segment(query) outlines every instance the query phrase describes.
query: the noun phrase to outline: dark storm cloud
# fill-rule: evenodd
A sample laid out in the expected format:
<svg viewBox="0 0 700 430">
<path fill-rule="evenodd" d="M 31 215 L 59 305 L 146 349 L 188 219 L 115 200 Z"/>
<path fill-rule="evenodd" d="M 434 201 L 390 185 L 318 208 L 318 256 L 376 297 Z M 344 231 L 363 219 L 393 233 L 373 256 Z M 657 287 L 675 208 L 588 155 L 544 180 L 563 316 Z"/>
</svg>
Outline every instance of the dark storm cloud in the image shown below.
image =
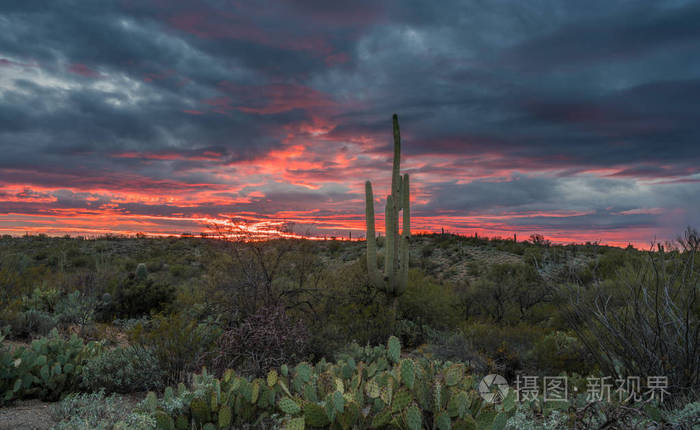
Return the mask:
<svg viewBox="0 0 700 430">
<path fill-rule="evenodd" d="M 515 64 L 525 70 L 535 72 L 560 67 L 578 67 L 590 64 L 597 65 L 604 61 L 617 61 L 637 58 L 642 55 L 659 50 L 679 51 L 689 48 L 693 49 L 700 47 L 700 28 L 697 24 L 700 17 L 700 4 L 690 3 L 684 6 L 665 8 L 664 4 L 639 2 L 635 6 L 611 15 L 604 15 L 593 18 L 584 18 L 565 27 L 557 29 L 547 34 L 523 42 L 505 51 L 505 57 L 512 55 L 515 59 Z"/>
<path fill-rule="evenodd" d="M 3 1 L 0 10 L 0 185 L 59 189 L 161 192 L 184 196 L 194 205 L 113 202 L 125 211 L 153 214 L 202 213 L 207 197 L 223 198 L 227 186 L 242 188 L 250 181 L 263 196 L 232 204 L 212 202 L 205 213 L 293 210 L 293 203 L 339 214 L 346 210 L 361 211 L 355 183 L 383 168 L 391 152 L 389 114 L 400 113 L 406 165 L 427 197 L 417 210 L 426 216 L 443 211 L 464 215 L 537 210 L 586 212 L 569 218 L 517 218 L 510 224 L 547 223 L 581 229 L 597 226 L 647 226 L 663 222 L 658 212 L 628 212 L 658 207 L 686 214 L 672 219 L 698 224 L 687 201 L 698 201 L 693 187 L 700 171 L 700 56 L 700 2 L 447 1 L 325 2 L 314 0 L 273 2 L 129 0 L 94 2 L 60 0 L 49 2 Z M 54 207 L 84 209 L 112 203 L 109 196 L 65 195 L 53 191 Z M 39 197 L 0 191 L 2 213 L 40 207 Z M 293 178 L 307 185 L 334 183 L 343 185 L 288 190 L 283 183 Z M 281 177 L 263 165 L 269 154 L 280 164 Z M 618 203 L 602 206 L 600 201 L 612 187 Z M 230 191 L 231 199 L 245 199 L 245 192 Z M 579 193 L 576 200 L 567 197 L 572 189 Z M 337 159 L 341 147 L 349 153 Z"/>
<path fill-rule="evenodd" d="M 473 181 L 467 184 L 458 184 L 454 182 L 434 184 L 434 190 L 430 191 L 431 199 L 428 211 L 453 210 L 467 211 L 473 214 L 492 212 L 497 209 L 509 208 L 514 209 L 525 207 L 532 208 L 536 206 L 543 207 L 552 203 L 559 195 L 556 183 L 549 178 L 529 178 L 517 174 L 512 180 L 505 182 Z"/>
</svg>

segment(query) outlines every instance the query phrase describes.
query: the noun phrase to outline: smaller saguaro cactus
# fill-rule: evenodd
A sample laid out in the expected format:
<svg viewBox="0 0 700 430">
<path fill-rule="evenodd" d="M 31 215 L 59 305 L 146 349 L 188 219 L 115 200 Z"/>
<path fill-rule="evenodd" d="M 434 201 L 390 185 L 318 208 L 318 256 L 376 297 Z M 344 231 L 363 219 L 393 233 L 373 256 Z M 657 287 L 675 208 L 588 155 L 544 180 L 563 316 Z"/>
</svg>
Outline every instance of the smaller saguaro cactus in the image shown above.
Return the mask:
<svg viewBox="0 0 700 430">
<path fill-rule="evenodd" d="M 377 249 L 374 220 L 374 200 L 371 181 L 367 181 L 365 185 L 366 201 L 366 219 L 367 263 L 370 282 L 377 288 L 396 298 L 404 292 L 407 286 L 409 258 L 408 244 L 410 236 L 410 207 L 409 174 L 400 175 L 400 134 L 398 118 L 394 113 L 393 120 L 394 154 L 393 163 L 391 192 L 387 197 L 385 212 L 385 257 L 384 276 L 381 275 L 377 266 Z M 399 214 L 402 210 L 403 220 L 401 235 L 399 235 Z"/>
<path fill-rule="evenodd" d="M 148 275 L 147 266 L 143 263 L 139 263 L 137 266 L 135 273 L 135 276 L 138 281 L 144 281 L 147 279 Z"/>
</svg>

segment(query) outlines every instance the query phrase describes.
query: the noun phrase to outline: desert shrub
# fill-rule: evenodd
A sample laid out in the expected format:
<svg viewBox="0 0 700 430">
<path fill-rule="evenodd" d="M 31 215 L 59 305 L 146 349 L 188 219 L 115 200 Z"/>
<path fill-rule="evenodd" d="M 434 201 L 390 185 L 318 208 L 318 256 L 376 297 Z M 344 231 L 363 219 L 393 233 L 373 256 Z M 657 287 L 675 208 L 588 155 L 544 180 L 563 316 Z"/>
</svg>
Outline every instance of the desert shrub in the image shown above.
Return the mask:
<svg viewBox="0 0 700 430">
<path fill-rule="evenodd" d="M 30 338 L 36 336 L 45 336 L 54 328 L 58 326 L 64 328 L 75 324 L 81 329 L 93 323 L 95 308 L 95 300 L 90 297 L 84 296 L 78 291 L 63 295 L 56 289 L 44 289 L 36 288 L 31 295 L 22 298 L 21 307 L 19 311 L 15 308 L 9 307 L 3 311 L 3 322 L 11 327 L 11 335 L 16 338 Z"/>
<path fill-rule="evenodd" d="M 126 317 L 131 318 L 146 315 L 152 312 L 158 312 L 162 310 L 164 306 L 172 302 L 175 297 L 175 289 L 171 286 L 154 282 L 154 280 L 149 278 L 143 278 L 142 275 L 130 274 L 126 282 L 117 289 L 112 300 L 111 313 L 122 318 Z"/>
<path fill-rule="evenodd" d="M 484 268 L 479 262 L 475 261 L 470 261 L 467 263 L 467 267 L 468 273 L 472 276 L 479 276 L 483 273 L 484 269 Z"/>
<path fill-rule="evenodd" d="M 245 374 L 260 376 L 267 372 L 270 368 L 277 367 L 284 363 L 295 363 L 306 358 L 309 335 L 308 331 L 301 321 L 290 318 L 282 307 L 261 308 L 257 313 L 246 318 L 239 326 L 224 332 L 218 342 L 217 347 L 210 360 L 212 367 L 217 373 L 222 374 L 224 370 L 234 368 Z"/>
<path fill-rule="evenodd" d="M 369 363 L 374 362 L 382 358 L 387 359 L 387 350 L 384 345 L 370 346 L 371 345 L 361 346 L 357 342 L 352 342 L 336 353 L 335 357 L 336 361 L 348 361 L 352 359 L 357 362 L 364 362 Z"/>
<path fill-rule="evenodd" d="M 505 342 L 502 342 L 497 349 L 486 358 L 486 363 L 490 374 L 494 373 L 504 376 L 508 381 L 512 381 L 516 379 L 516 375 L 524 369 L 524 364 L 520 352 L 516 350 L 509 344 Z"/>
<path fill-rule="evenodd" d="M 513 326 L 495 326 L 491 324 L 475 322 L 463 326 L 463 334 L 475 349 L 484 356 L 490 369 L 510 379 L 514 377 L 515 373 L 527 366 L 525 359 L 532 346 L 547 334 L 547 330 L 523 323 Z"/>
<path fill-rule="evenodd" d="M 691 402 L 677 409 L 668 411 L 666 413 L 666 421 L 678 428 L 685 428 L 696 429 L 700 424 L 700 401 L 694 401 L 696 402 Z"/>
<path fill-rule="evenodd" d="M 58 289 L 52 288 L 43 289 L 39 288 L 35 288 L 30 296 L 23 299 L 23 303 L 25 310 L 35 310 L 50 313 L 54 312 L 61 297 L 61 293 Z"/>
<path fill-rule="evenodd" d="M 135 328 L 139 325 L 146 327 L 150 324 L 151 318 L 150 316 L 143 316 L 138 318 L 115 319 L 111 322 L 113 326 L 128 332 Z"/>
<path fill-rule="evenodd" d="M 155 390 L 162 388 L 164 375 L 155 356 L 148 350 L 140 346 L 130 346 L 126 347 L 119 347 L 105 352 L 89 360 L 83 368 L 83 387 L 90 391 L 96 392 L 102 389 L 107 393 L 126 393 L 142 391 Z"/>
<path fill-rule="evenodd" d="M 156 420 L 148 414 L 132 412 L 132 405 L 118 395 L 105 396 L 103 391 L 95 393 L 87 394 L 71 394 L 58 403 L 52 406 L 51 411 L 52 418 L 59 423 L 53 428 L 57 430 L 150 430 L 156 428 Z"/>
<path fill-rule="evenodd" d="M 436 283 L 417 270 L 410 270 L 408 284 L 405 292 L 399 299 L 399 311 L 403 318 L 413 321 L 420 325 L 426 324 L 437 329 L 445 329 L 453 326 L 459 318 L 457 311 L 453 305 L 457 302 L 456 295 L 450 286 Z"/>
<path fill-rule="evenodd" d="M 395 333 L 394 334 L 401 340 L 402 344 L 408 347 L 416 347 L 427 342 L 436 334 L 436 330 L 426 324 L 419 324 L 411 320 L 402 319 L 397 321 L 394 329 Z"/>
<path fill-rule="evenodd" d="M 310 348 L 316 359 L 321 357 L 332 358 L 339 349 L 354 341 L 362 345 L 376 345 L 384 342 L 390 334 L 391 318 L 387 308 L 386 297 L 370 285 L 367 274 L 366 259 L 360 257 L 360 260 L 340 267 L 331 267 L 324 273 L 322 282 L 317 290 L 318 303 L 312 318 L 307 318 L 310 335 Z"/>
<path fill-rule="evenodd" d="M 19 338 L 24 339 L 36 336 L 45 336 L 58 325 L 58 318 L 47 312 L 39 310 L 30 309 L 25 311 L 15 312 L 7 316 L 5 322 L 10 328 L 10 333 L 13 338 Z"/>
<path fill-rule="evenodd" d="M 647 402 L 641 402 L 633 404 L 621 404 L 616 401 L 588 402 L 585 394 L 579 394 L 567 402 L 562 402 L 558 405 L 542 401 L 541 396 L 537 401 L 519 403 L 515 411 L 505 424 L 505 430 L 565 429 L 589 429 L 600 428 L 623 429 L 646 429 L 651 428 L 658 429 L 663 428 L 694 429 L 693 425 L 698 423 L 697 417 L 689 418 L 683 415 L 686 409 L 677 411 L 682 418 L 681 426 L 676 427 L 674 422 L 668 418 L 669 414 L 657 407 Z"/>
<path fill-rule="evenodd" d="M 199 368 L 203 359 L 215 346 L 221 330 L 216 324 L 210 321 L 201 322 L 192 318 L 187 314 L 183 312 L 175 314 L 167 315 L 158 315 L 149 321 L 138 323 L 128 332 L 131 341 L 148 349 L 156 356 L 165 374 L 165 383 L 175 383 L 184 379 L 187 373 L 192 372 Z"/>
<path fill-rule="evenodd" d="M 468 365 L 471 369 L 478 373 L 484 373 L 487 369 L 486 359 L 477 351 L 469 340 L 460 332 L 437 332 L 431 337 L 430 342 L 423 350 L 432 358 L 440 360 L 459 362 L 463 362 Z"/>
<path fill-rule="evenodd" d="M 512 304 L 512 296 L 509 290 L 509 285 L 484 278 L 479 278 L 471 284 L 462 299 L 463 300 L 480 303 L 477 313 L 491 319 L 496 323 L 501 323 L 506 315 L 507 308 Z"/>
<path fill-rule="evenodd" d="M 75 291 L 62 297 L 57 303 L 55 309 L 55 314 L 59 322 L 65 325 L 75 324 L 82 328 L 94 322 L 96 303 L 94 297 L 83 295 L 78 291 Z"/>
<path fill-rule="evenodd" d="M 615 277 L 616 273 L 627 264 L 638 263 L 639 259 L 631 252 L 627 250 L 618 248 L 606 248 L 603 253 L 599 255 L 596 259 L 589 264 L 589 268 L 597 279 L 609 279 Z"/>
<path fill-rule="evenodd" d="M 552 297 L 553 290 L 532 265 L 520 263 L 500 263 L 489 266 L 484 275 L 475 281 L 467 288 L 460 291 L 460 302 L 471 301 L 479 303 L 481 309 L 476 309 L 477 312 L 489 317 L 498 324 L 515 322 L 528 319 L 536 307 L 550 301 Z"/>
<path fill-rule="evenodd" d="M 542 265 L 544 258 L 545 254 L 545 250 L 541 247 L 533 246 L 528 246 L 523 252 L 523 259 L 526 264 Z"/>
<path fill-rule="evenodd" d="M 618 378 L 634 375 L 644 378 L 657 375 L 667 377 L 670 393 L 697 393 L 700 389 L 700 298 L 700 275 L 695 260 L 700 241 L 694 240 L 694 246 L 682 253 L 676 252 L 666 253 L 661 245 L 656 252 L 650 252 L 647 259 L 627 266 L 617 272 L 616 276 L 593 291 L 591 297 L 573 302 L 574 311 L 570 316 L 577 335 L 588 348 L 603 371 Z M 694 235 L 691 230 L 687 235 Z"/>
<path fill-rule="evenodd" d="M 300 292 L 306 288 L 304 276 L 307 272 L 304 265 L 296 265 L 295 275 L 301 277 L 301 285 L 297 284 L 287 277 L 295 252 L 308 253 L 297 247 L 303 242 L 283 239 L 260 241 L 249 231 L 236 227 L 219 227 L 216 232 L 222 240 L 216 243 L 225 257 L 218 260 L 217 273 L 211 273 L 210 280 L 219 291 L 227 293 L 230 312 L 236 312 L 243 318 L 256 313 L 262 307 L 276 306 L 281 303 L 283 296 L 285 304 L 290 304 Z"/>
<path fill-rule="evenodd" d="M 574 372 L 582 374 L 590 374 L 593 370 L 593 360 L 585 346 L 576 337 L 561 331 L 555 331 L 548 334 L 534 344 L 532 349 L 527 355 L 527 360 L 528 364 L 542 374 L 549 375 L 556 375 L 563 371 L 570 373 Z"/>
<path fill-rule="evenodd" d="M 324 314 L 320 320 L 314 322 L 311 340 L 314 352 L 321 356 L 332 357 L 336 350 L 351 341 L 355 341 L 361 344 L 377 344 L 389 334 L 391 321 L 384 298 L 380 296 L 370 297 L 361 297 L 364 293 L 347 291 L 347 295 L 336 296 L 336 301 L 333 303 L 327 302 L 323 308 Z"/>
</svg>

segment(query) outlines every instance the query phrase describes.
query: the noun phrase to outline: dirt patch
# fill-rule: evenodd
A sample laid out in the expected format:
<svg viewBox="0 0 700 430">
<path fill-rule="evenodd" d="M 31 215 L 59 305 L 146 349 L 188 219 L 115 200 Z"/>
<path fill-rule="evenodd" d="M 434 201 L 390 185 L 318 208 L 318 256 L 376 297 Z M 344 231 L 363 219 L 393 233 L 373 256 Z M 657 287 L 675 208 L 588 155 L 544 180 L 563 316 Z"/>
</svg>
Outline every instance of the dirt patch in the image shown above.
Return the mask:
<svg viewBox="0 0 700 430">
<path fill-rule="evenodd" d="M 39 400 L 29 400 L 27 401 L 18 401 L 10 407 L 0 408 L 0 430 L 50 430 L 56 423 L 52 418 L 50 412 L 51 403 L 42 402 Z"/>
</svg>

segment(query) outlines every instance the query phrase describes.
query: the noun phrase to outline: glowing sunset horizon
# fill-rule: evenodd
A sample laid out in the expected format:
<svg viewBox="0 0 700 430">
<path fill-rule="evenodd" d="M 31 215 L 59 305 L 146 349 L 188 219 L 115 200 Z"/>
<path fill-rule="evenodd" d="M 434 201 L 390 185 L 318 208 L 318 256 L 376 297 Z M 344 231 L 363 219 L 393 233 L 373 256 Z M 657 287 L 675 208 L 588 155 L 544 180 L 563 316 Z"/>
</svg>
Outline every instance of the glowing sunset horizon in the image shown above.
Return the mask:
<svg viewBox="0 0 700 430">
<path fill-rule="evenodd" d="M 391 114 L 399 114 L 403 141 L 402 168 L 412 180 L 412 231 L 525 238 L 538 233 L 555 243 L 594 243 L 645 248 L 653 241 L 673 240 L 687 225 L 700 227 L 700 125 L 697 101 L 700 97 L 699 5 L 693 2 L 617 4 L 602 1 L 535 9 L 518 2 L 405 5 L 401 2 L 281 2 L 267 7 L 230 1 L 117 1 L 76 4 L 58 1 L 38 6 L 11 2 L 0 7 L 4 30 L 0 42 L 0 234 L 96 235 L 111 234 L 165 236 L 209 232 L 211 225 L 241 222 L 261 234 L 283 232 L 294 237 L 364 237 L 364 180 L 373 180 L 378 232 L 383 232 L 383 203 L 389 188 L 392 151 Z"/>
</svg>

